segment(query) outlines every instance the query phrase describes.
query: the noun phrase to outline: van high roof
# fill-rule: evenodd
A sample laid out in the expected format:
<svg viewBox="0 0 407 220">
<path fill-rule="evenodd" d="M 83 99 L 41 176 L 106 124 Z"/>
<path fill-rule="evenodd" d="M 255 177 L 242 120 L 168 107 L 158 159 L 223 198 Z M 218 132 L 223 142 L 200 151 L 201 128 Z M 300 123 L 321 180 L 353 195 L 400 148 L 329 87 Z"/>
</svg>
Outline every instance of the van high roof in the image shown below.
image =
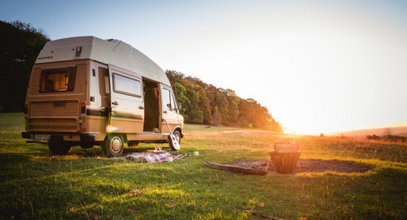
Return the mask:
<svg viewBox="0 0 407 220">
<path fill-rule="evenodd" d="M 37 64 L 64 61 L 90 59 L 103 63 L 110 64 L 129 70 L 149 79 L 157 81 L 167 85 L 171 85 L 164 71 L 155 63 L 149 58 L 139 51 L 123 41 L 111 39 L 107 40 L 103 40 L 99 38 L 91 36 L 85 36 L 83 37 L 78 37 L 66 38 L 47 42 L 46 44 L 39 54 L 36 61 Z"/>
</svg>

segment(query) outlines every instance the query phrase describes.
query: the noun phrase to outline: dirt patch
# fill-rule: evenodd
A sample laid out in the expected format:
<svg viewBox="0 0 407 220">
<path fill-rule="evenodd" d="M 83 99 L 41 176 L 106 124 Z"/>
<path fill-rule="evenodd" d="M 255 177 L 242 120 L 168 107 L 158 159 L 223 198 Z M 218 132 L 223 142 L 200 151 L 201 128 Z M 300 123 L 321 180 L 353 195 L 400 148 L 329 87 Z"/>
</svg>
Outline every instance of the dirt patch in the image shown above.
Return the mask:
<svg viewBox="0 0 407 220">
<path fill-rule="evenodd" d="M 331 160 L 307 159 L 300 159 L 297 164 L 297 167 L 294 173 L 315 172 L 336 171 L 334 172 L 350 173 L 354 172 L 359 173 L 363 173 L 368 171 L 374 167 L 374 166 L 366 164 L 349 161 Z M 230 165 L 240 166 L 253 169 L 265 170 L 268 162 L 267 160 L 258 160 L 254 161 L 236 161 Z M 276 173 L 275 167 L 271 164 L 268 170 L 269 173 Z"/>
</svg>

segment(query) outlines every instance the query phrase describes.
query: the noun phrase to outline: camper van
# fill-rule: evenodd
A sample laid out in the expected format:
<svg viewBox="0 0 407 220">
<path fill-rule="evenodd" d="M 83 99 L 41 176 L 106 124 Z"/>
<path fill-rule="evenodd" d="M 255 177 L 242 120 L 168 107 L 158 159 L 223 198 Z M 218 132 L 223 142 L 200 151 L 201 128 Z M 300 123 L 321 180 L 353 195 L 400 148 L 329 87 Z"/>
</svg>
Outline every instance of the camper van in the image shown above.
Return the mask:
<svg viewBox="0 0 407 220">
<path fill-rule="evenodd" d="M 78 145 L 84 148 L 90 148 L 100 144 L 106 156 L 118 156 L 122 154 L 124 145 L 133 146 L 141 142 L 159 143 L 168 142 L 173 150 L 179 149 L 179 145 L 173 143 L 180 143 L 183 133 L 183 123 L 184 119 L 177 104 L 170 82 L 164 71 L 155 63 L 142 53 L 128 44 L 115 39 L 105 40 L 90 36 L 67 38 L 48 42 L 41 51 L 32 70 L 27 91 L 25 106 L 25 125 L 26 131 L 22 133 L 23 138 L 30 139 L 37 141 L 48 142 L 49 149 L 52 154 L 66 154 L 72 147 Z"/>
</svg>

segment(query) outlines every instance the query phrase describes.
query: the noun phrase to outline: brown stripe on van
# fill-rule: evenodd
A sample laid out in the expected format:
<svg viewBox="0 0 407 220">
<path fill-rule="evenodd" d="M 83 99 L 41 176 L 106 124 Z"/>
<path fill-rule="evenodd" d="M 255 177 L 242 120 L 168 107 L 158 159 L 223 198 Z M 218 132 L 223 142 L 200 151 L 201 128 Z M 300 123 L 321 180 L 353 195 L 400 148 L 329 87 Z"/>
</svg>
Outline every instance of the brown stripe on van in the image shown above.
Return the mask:
<svg viewBox="0 0 407 220">
<path fill-rule="evenodd" d="M 112 117 L 123 118 L 136 119 L 141 120 L 143 119 L 142 115 L 138 115 L 129 113 L 121 112 L 114 112 L 113 114 L 112 112 Z"/>
<path fill-rule="evenodd" d="M 86 114 L 86 115 L 95 116 L 102 116 L 107 117 L 108 115 L 107 111 L 103 110 L 87 109 Z"/>
</svg>

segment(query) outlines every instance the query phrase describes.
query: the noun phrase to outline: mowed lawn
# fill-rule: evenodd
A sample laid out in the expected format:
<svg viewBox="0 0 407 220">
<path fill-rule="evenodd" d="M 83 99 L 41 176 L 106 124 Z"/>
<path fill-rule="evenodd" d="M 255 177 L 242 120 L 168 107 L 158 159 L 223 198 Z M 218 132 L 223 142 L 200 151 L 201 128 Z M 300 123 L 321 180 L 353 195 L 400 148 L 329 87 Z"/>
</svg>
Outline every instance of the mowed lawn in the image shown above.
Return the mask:
<svg viewBox="0 0 407 220">
<path fill-rule="evenodd" d="M 24 127 L 23 115 L 19 113 L 0 114 L 0 219 L 32 219 L 60 219 L 210 219 L 262 219 L 244 210 L 252 210 L 285 219 L 398 219 L 407 219 L 407 144 L 372 142 L 342 138 L 297 137 L 302 153 L 300 158 L 310 158 L 332 160 L 349 160 L 374 166 L 371 170 L 365 173 L 338 173 L 334 172 L 314 173 L 304 173 L 295 175 L 271 174 L 264 176 L 245 175 L 226 171 L 210 169 L 202 164 L 206 161 L 225 163 L 240 160 L 251 160 L 268 159 L 268 152 L 272 151 L 273 142 L 285 138 L 269 132 L 236 128 L 209 128 L 198 126 L 187 125 L 180 153 L 191 153 L 198 150 L 200 155 L 185 158 L 166 163 L 148 164 L 136 163 L 124 160 L 103 158 L 100 146 L 85 150 L 75 146 L 67 156 L 50 156 L 46 145 L 38 144 L 29 144 L 19 136 Z M 168 146 L 155 144 L 143 144 L 138 147 L 126 148 L 125 153 L 148 150 L 156 146 Z"/>
</svg>

